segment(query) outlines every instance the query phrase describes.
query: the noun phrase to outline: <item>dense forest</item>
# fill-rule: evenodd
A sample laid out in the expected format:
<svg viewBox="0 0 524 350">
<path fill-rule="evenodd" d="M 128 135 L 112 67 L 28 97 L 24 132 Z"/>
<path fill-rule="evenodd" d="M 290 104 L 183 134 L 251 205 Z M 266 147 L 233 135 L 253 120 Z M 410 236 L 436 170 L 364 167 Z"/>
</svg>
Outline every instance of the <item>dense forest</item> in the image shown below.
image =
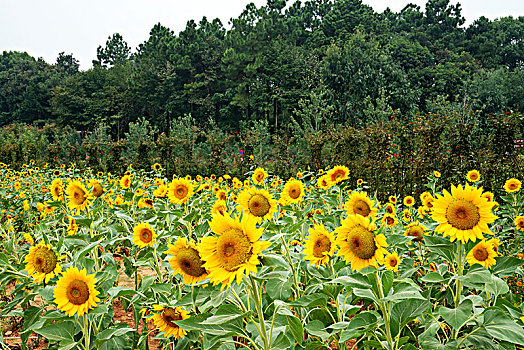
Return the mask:
<svg viewBox="0 0 524 350">
<path fill-rule="evenodd" d="M 510 16 L 493 20 L 482 17 L 465 27 L 460 4 L 453 4 L 448 0 L 429 0 L 424 8 L 410 4 L 397 13 L 387 10 L 379 14 L 359 0 L 317 0 L 289 2 L 282 0 L 268 0 L 267 5 L 259 8 L 250 3 L 237 18 L 233 18 L 228 29 L 217 19 L 188 22 L 185 29 L 177 34 L 159 23 L 151 29 L 149 39 L 133 51 L 121 35 L 116 33 L 97 49 L 97 58 L 90 69 L 80 72 L 78 60 L 71 54 L 61 53 L 53 65 L 22 52 L 3 52 L 0 58 L 0 126 L 16 122 L 43 124 L 47 122 L 71 126 L 77 130 L 90 130 L 102 123 L 110 127 L 113 138 L 122 138 L 130 123 L 144 117 L 160 132 L 168 133 L 175 118 L 190 114 L 198 124 L 206 124 L 211 120 L 224 130 L 235 131 L 244 122 L 266 120 L 272 132 L 300 122 L 312 107 L 323 119 L 356 127 L 387 120 L 393 113 L 409 120 L 419 113 L 431 112 L 438 100 L 468 104 L 481 118 L 508 110 L 521 111 L 524 107 L 524 17 L 514 18 Z"/>
</svg>

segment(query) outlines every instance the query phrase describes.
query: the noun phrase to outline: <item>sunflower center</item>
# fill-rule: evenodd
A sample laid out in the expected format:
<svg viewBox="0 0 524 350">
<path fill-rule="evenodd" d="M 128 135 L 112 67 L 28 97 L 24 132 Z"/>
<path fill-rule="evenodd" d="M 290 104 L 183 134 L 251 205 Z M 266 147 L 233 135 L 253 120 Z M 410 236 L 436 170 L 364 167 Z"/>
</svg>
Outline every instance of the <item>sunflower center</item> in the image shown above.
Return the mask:
<svg viewBox="0 0 524 350">
<path fill-rule="evenodd" d="M 35 270 L 40 273 L 47 274 L 53 272 L 56 267 L 57 261 L 57 257 L 55 253 L 51 250 L 47 248 L 41 248 L 35 253 L 33 263 Z"/>
<path fill-rule="evenodd" d="M 239 229 L 231 228 L 220 235 L 217 242 L 217 253 L 224 269 L 231 272 L 236 270 L 243 264 L 248 261 L 252 254 L 252 245 L 247 236 Z"/>
<path fill-rule="evenodd" d="M 423 229 L 422 229 L 418 226 L 411 226 L 407 231 L 407 236 L 414 237 L 413 241 L 418 242 L 423 240 Z"/>
<path fill-rule="evenodd" d="M 255 194 L 257 195 L 252 196 L 248 203 L 248 206 L 251 213 L 252 214 L 258 217 L 262 217 L 264 216 L 269 212 L 270 208 L 270 204 L 267 198 L 260 194 Z"/>
<path fill-rule="evenodd" d="M 356 225 L 358 226 L 353 227 L 348 234 L 347 239 L 350 251 L 354 254 L 359 258 L 365 260 L 369 259 L 373 257 L 377 249 L 374 238 L 375 238 L 374 234 L 370 231 L 360 225 Z"/>
<path fill-rule="evenodd" d="M 201 259 L 197 250 L 193 248 L 181 248 L 178 252 L 176 258 L 178 264 L 183 271 L 187 274 L 191 276 L 198 277 L 204 274 L 206 271 L 202 266 L 204 262 Z"/>
<path fill-rule="evenodd" d="M 461 230 L 467 230 L 471 229 L 477 225 L 480 221 L 480 217 L 477 206 L 471 202 L 467 200 L 456 200 L 449 205 L 447 209 L 446 216 L 449 223 L 454 227 Z"/>
<path fill-rule="evenodd" d="M 301 192 L 299 188 L 292 187 L 289 192 L 289 196 L 293 199 L 298 199 L 301 193 Z"/>
<path fill-rule="evenodd" d="M 369 206 L 365 201 L 361 200 L 357 200 L 354 205 L 353 208 L 355 214 L 358 214 L 364 217 L 366 217 L 370 214 L 371 210 Z"/>
<path fill-rule="evenodd" d="M 101 196 L 103 194 L 103 190 L 102 186 L 98 183 L 95 183 L 92 192 L 93 196 L 97 198 Z"/>
<path fill-rule="evenodd" d="M 489 254 L 488 253 L 486 249 L 482 247 L 478 247 L 480 248 L 476 248 L 473 254 L 476 260 L 480 261 L 484 261 L 487 260 Z"/>
<path fill-rule="evenodd" d="M 179 327 L 172 321 L 177 321 L 182 320 L 182 316 L 180 312 L 172 308 L 168 308 L 163 310 L 162 316 L 163 320 L 171 327 Z"/>
<path fill-rule="evenodd" d="M 386 217 L 385 221 L 386 221 L 387 226 L 391 226 L 393 225 L 395 221 L 393 217 L 388 217 L 390 216 Z"/>
<path fill-rule="evenodd" d="M 81 189 L 77 189 L 73 192 L 73 196 L 74 200 L 73 199 L 74 204 L 78 205 L 84 203 L 86 199 L 85 197 L 85 193 Z"/>
<path fill-rule="evenodd" d="M 389 214 L 393 214 L 393 207 L 388 205 L 386 208 L 386 212 Z"/>
<path fill-rule="evenodd" d="M 72 304 L 76 305 L 80 305 L 85 303 L 89 298 L 90 293 L 88 285 L 84 281 L 76 279 L 76 280 L 71 281 L 67 287 L 67 295 L 68 299 Z"/>
<path fill-rule="evenodd" d="M 188 188 L 186 186 L 182 185 L 177 185 L 175 189 L 174 194 L 178 199 L 182 199 L 185 198 L 188 192 Z"/>
<path fill-rule="evenodd" d="M 517 221 L 517 226 L 522 229 L 524 228 L 524 219 L 521 219 Z"/>
<path fill-rule="evenodd" d="M 508 187 L 509 187 L 510 190 L 515 190 L 517 188 L 517 184 L 513 182 L 511 183 L 510 183 Z"/>
<path fill-rule="evenodd" d="M 327 237 L 323 235 L 319 237 L 318 237 L 314 244 L 313 249 L 313 255 L 317 258 L 322 258 L 325 256 L 324 252 L 329 252 L 331 249 L 331 242 L 328 237 Z"/>
<path fill-rule="evenodd" d="M 142 228 L 142 230 L 140 232 L 140 240 L 145 243 L 147 243 L 151 242 L 153 238 L 153 234 L 151 230 L 146 227 L 147 228 Z"/>
<path fill-rule="evenodd" d="M 398 264 L 398 262 L 396 258 L 395 257 L 391 257 L 390 259 L 389 257 L 389 266 L 394 267 Z"/>
</svg>

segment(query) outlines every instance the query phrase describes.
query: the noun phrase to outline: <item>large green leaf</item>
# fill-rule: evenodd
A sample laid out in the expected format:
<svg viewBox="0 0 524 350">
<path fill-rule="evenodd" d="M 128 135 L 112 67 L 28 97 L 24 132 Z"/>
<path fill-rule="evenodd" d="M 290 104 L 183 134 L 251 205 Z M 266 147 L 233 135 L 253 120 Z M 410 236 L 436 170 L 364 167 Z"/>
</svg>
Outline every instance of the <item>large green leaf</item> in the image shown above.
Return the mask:
<svg viewBox="0 0 524 350">
<path fill-rule="evenodd" d="M 297 317 L 293 316 L 286 316 L 288 323 L 289 328 L 296 342 L 300 345 L 302 345 L 304 337 L 304 329 L 302 323 Z"/>
<path fill-rule="evenodd" d="M 428 300 L 412 299 L 407 302 L 403 303 L 397 303 L 392 307 L 391 316 L 391 329 L 394 337 L 399 332 L 413 319 L 420 315 L 430 308 L 431 304 Z"/>
<path fill-rule="evenodd" d="M 465 323 L 472 315 L 472 311 L 473 303 L 470 299 L 465 299 L 460 303 L 459 307 L 455 309 L 451 309 L 446 307 L 442 307 L 439 309 L 439 313 L 449 325 L 450 325 L 456 330 L 460 329 Z"/>
<path fill-rule="evenodd" d="M 74 340 L 74 336 L 76 333 L 75 328 L 75 323 L 72 321 L 66 321 L 62 322 L 58 322 L 42 328 L 40 329 L 35 329 L 34 331 L 49 340 L 59 342 L 67 339 L 70 340 Z"/>
<path fill-rule="evenodd" d="M 507 283 L 500 278 L 495 276 L 491 276 L 491 281 L 488 283 L 486 283 L 486 291 L 497 296 L 505 294 L 509 292 L 509 287 Z"/>
<path fill-rule="evenodd" d="M 322 341 L 326 341 L 329 338 L 330 334 L 324 329 L 326 329 L 324 325 L 321 321 L 317 320 L 313 320 L 313 321 L 308 322 L 305 327 L 305 328 L 310 335 L 318 337 L 322 339 Z"/>
<path fill-rule="evenodd" d="M 524 329 L 499 309 L 489 308 L 484 313 L 484 321 L 483 325 L 490 336 L 497 339 L 520 345 L 524 344 Z"/>
<path fill-rule="evenodd" d="M 496 264 L 492 268 L 492 273 L 500 277 L 505 277 L 513 275 L 520 266 L 524 264 L 524 260 L 519 259 L 514 257 L 496 257 Z"/>
<path fill-rule="evenodd" d="M 358 314 L 350 320 L 348 326 L 341 334 L 339 341 L 343 343 L 350 339 L 357 338 L 365 334 L 369 331 L 376 327 L 379 318 L 380 318 L 379 314 L 373 311 L 365 311 Z"/>
</svg>

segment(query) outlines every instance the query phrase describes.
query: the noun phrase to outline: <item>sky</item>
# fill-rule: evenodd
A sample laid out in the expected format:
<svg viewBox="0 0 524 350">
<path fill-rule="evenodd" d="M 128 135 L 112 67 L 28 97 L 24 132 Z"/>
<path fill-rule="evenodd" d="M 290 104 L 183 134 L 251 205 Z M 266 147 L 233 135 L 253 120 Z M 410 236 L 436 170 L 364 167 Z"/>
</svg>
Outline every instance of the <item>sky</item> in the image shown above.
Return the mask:
<svg viewBox="0 0 524 350">
<path fill-rule="evenodd" d="M 103 46 L 110 35 L 119 32 L 132 49 L 148 39 L 151 28 L 158 22 L 177 33 L 184 29 L 187 21 L 191 19 L 198 21 L 205 15 L 209 20 L 218 17 L 227 28 L 230 17 L 236 18 L 250 1 L 259 6 L 266 4 L 266 0 L 108 0 L 0 0 L 0 52 L 7 50 L 24 51 L 35 57 L 41 57 L 49 63 L 54 63 L 60 52 L 71 53 L 80 61 L 82 71 L 92 66 L 91 61 L 96 58 L 96 50 L 99 45 Z M 492 19 L 509 15 L 516 16 L 524 16 L 524 0 L 461 0 L 463 15 L 466 19 L 466 25 L 482 15 Z M 407 3 L 414 3 L 424 8 L 425 0 L 362 0 L 380 13 L 388 7 L 398 13 Z M 452 0 L 453 5 L 458 1 Z"/>
</svg>

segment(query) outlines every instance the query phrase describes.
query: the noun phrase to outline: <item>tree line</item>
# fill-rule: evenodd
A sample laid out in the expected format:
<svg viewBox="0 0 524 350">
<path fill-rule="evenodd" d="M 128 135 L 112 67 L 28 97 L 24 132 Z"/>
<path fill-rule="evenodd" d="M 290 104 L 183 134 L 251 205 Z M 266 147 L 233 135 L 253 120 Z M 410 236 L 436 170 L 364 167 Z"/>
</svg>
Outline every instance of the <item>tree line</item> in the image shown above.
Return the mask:
<svg viewBox="0 0 524 350">
<path fill-rule="evenodd" d="M 198 125 L 214 123 L 224 130 L 235 132 L 244 123 L 265 121 L 273 134 L 282 130 L 291 131 L 312 122 L 317 130 L 324 121 L 358 127 L 388 120 L 394 115 L 407 121 L 422 113 L 432 112 L 443 100 L 474 109 L 480 125 L 488 125 L 488 115 L 508 110 L 524 112 L 524 16 L 514 18 L 510 16 L 491 20 L 481 16 L 466 27 L 460 3 L 453 4 L 448 0 L 428 0 L 424 8 L 410 4 L 399 12 L 388 10 L 379 13 L 359 0 L 314 0 L 304 1 L 268 0 L 265 6 L 248 5 L 237 18 L 232 18 L 228 30 L 219 19 L 187 22 L 186 28 L 177 34 L 159 23 L 153 27 L 147 40 L 133 51 L 121 35 L 116 33 L 97 49 L 97 58 L 90 69 L 80 72 L 78 60 L 71 54 L 60 53 L 55 63 L 51 64 L 22 52 L 4 51 L 0 56 L 0 125 L 19 123 L 70 125 L 77 130 L 88 131 L 101 124 L 108 126 L 113 139 L 120 139 L 129 129 L 129 124 L 145 117 L 159 133 L 169 133 L 176 118 L 190 114 Z"/>
</svg>

